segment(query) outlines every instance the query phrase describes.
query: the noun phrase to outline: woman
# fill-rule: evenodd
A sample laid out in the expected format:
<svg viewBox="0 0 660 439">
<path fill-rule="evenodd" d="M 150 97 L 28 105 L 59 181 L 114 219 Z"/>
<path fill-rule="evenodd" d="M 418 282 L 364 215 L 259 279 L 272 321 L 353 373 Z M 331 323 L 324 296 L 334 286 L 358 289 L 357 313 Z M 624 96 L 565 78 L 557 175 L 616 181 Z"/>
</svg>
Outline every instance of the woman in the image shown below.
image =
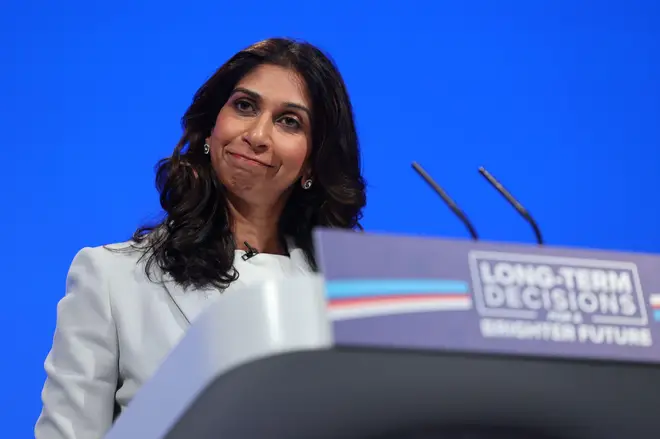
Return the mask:
<svg viewBox="0 0 660 439">
<path fill-rule="evenodd" d="M 210 302 L 225 293 L 267 278 L 278 278 L 316 270 L 311 232 L 315 226 L 360 228 L 359 220 L 365 203 L 365 186 L 360 170 L 359 150 L 350 101 L 342 78 L 331 61 L 312 45 L 279 38 L 257 43 L 235 55 L 198 90 L 182 121 L 184 132 L 171 157 L 159 162 L 156 180 L 165 217 L 160 224 L 138 229 L 128 243 L 83 249 L 75 256 L 68 274 L 66 295 L 58 304 L 57 326 L 51 350 L 44 365 L 48 376 L 42 393 L 43 409 L 34 431 L 37 439 L 90 439 L 102 437 L 144 382 L 149 379 L 192 322 Z"/>
</svg>

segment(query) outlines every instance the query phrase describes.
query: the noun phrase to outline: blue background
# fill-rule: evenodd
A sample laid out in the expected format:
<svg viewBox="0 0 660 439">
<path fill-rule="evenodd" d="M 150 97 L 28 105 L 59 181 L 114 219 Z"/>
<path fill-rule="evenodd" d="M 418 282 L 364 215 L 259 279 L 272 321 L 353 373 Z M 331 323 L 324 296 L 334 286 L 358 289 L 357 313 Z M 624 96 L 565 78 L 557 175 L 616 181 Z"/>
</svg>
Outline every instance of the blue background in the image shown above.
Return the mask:
<svg viewBox="0 0 660 439">
<path fill-rule="evenodd" d="M 197 87 L 236 51 L 262 38 L 287 35 L 307 39 L 331 53 L 344 75 L 354 102 L 370 191 L 364 224 L 367 230 L 464 237 L 467 231 L 410 168 L 410 161 L 419 160 L 463 207 L 485 239 L 533 242 L 532 231 L 476 171 L 483 164 L 535 214 L 550 244 L 660 253 L 658 194 L 660 179 L 660 1 L 485 1 L 366 1 L 247 2 L 89 1 L 4 0 L 0 6 L 0 125 L 2 136 L 2 229 L 9 244 L 2 253 L 2 347 L 0 408 L 4 438 L 28 438 L 39 411 L 44 359 L 52 340 L 57 302 L 63 294 L 66 271 L 77 249 L 126 239 L 138 224 L 160 213 L 153 181 L 155 161 L 171 152 L 180 134 L 179 120 Z"/>
</svg>

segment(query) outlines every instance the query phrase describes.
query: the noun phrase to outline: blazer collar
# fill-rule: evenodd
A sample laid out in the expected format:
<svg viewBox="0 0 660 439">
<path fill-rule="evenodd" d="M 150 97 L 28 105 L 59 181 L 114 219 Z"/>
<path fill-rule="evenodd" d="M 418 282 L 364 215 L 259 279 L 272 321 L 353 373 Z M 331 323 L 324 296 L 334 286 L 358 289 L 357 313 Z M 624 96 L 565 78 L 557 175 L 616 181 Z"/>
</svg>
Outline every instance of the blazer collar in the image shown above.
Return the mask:
<svg viewBox="0 0 660 439">
<path fill-rule="evenodd" d="M 306 273 L 313 272 L 308 262 L 305 254 L 303 250 L 296 246 L 295 242 L 292 237 L 287 237 L 286 240 L 287 245 L 287 249 L 290 258 L 293 264 L 301 273 Z"/>
<path fill-rule="evenodd" d="M 174 280 L 170 274 L 160 271 L 160 280 L 169 297 L 175 305 L 186 323 L 189 324 L 196 319 L 201 312 L 206 308 L 211 301 L 219 296 L 217 288 L 185 288 Z M 291 238 L 286 238 L 289 256 L 295 271 L 301 274 L 311 273 L 312 270 L 302 249 L 297 247 Z"/>
</svg>

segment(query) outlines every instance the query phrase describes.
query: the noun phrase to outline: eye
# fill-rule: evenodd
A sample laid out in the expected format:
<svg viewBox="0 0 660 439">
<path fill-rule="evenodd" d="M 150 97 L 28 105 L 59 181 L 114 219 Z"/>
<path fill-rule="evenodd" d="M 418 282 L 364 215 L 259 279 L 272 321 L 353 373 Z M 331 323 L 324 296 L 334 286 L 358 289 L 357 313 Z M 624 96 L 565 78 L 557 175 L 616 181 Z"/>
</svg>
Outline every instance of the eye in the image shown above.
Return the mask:
<svg viewBox="0 0 660 439">
<path fill-rule="evenodd" d="M 295 117 L 289 116 L 285 116 L 280 119 L 280 122 L 287 128 L 292 129 L 296 129 L 300 128 L 300 123 Z"/>
<path fill-rule="evenodd" d="M 233 104 L 234 108 L 240 112 L 245 113 L 249 112 L 254 111 L 254 107 L 252 103 L 244 99 L 239 99 L 233 102 Z"/>
</svg>

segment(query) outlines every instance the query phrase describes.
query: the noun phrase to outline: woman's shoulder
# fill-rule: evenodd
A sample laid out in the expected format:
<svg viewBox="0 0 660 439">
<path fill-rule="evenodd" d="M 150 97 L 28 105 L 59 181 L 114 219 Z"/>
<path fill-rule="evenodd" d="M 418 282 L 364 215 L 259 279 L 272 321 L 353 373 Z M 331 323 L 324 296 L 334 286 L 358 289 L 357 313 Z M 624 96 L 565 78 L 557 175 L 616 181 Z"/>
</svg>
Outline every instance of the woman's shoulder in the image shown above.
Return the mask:
<svg viewBox="0 0 660 439">
<path fill-rule="evenodd" d="M 58 302 L 55 335 L 51 349 L 45 361 L 47 379 L 42 392 L 43 409 L 35 428 L 35 438 L 60 437 L 55 432 L 61 431 L 62 425 L 87 437 L 100 437 L 111 427 L 119 376 L 119 353 L 126 340 L 139 346 L 144 337 L 140 319 L 146 306 L 154 303 L 143 299 L 149 294 L 139 295 L 142 291 L 150 292 L 140 275 L 141 265 L 140 261 L 145 252 L 144 248 L 132 241 L 128 241 L 84 247 L 76 252 L 67 274 L 65 295 Z M 84 400 L 85 404 L 81 406 L 79 402 Z M 136 350 L 142 354 L 145 350 Z M 132 327 L 131 322 L 138 322 Z"/>
<path fill-rule="evenodd" d="M 76 270 L 84 269 L 102 274 L 133 271 L 141 265 L 147 255 L 148 249 L 143 244 L 139 244 L 133 241 L 125 241 L 93 246 L 87 246 L 82 248 L 77 251 L 71 263 L 70 270 Z"/>
<path fill-rule="evenodd" d="M 132 241 L 124 241 L 98 245 L 94 246 L 86 246 L 79 249 L 75 255 L 74 260 L 81 258 L 90 259 L 99 264 L 111 264 L 131 262 L 136 262 L 143 256 L 146 249 Z"/>
</svg>

